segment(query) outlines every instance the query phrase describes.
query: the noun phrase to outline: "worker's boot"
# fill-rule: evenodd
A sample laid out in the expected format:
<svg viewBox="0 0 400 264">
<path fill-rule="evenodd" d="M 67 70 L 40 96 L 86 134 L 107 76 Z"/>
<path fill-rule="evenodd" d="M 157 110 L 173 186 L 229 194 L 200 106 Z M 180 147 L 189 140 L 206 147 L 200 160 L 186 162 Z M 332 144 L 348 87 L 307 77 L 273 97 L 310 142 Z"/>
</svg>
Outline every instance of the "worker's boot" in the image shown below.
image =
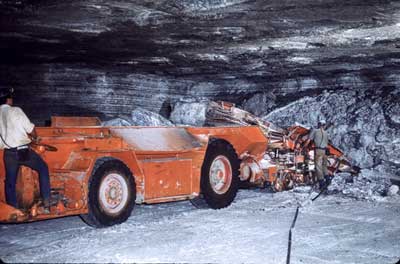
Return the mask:
<svg viewBox="0 0 400 264">
<path fill-rule="evenodd" d="M 318 181 L 319 185 L 319 190 L 323 190 L 327 185 L 327 184 L 325 180 L 326 179 L 321 179 Z"/>
<path fill-rule="evenodd" d="M 43 209 L 42 213 L 45 214 L 50 214 L 50 200 L 48 199 L 44 199 L 43 202 Z"/>
<path fill-rule="evenodd" d="M 327 186 L 331 184 L 333 177 L 334 176 L 329 175 L 325 175 L 324 179 L 325 177 L 325 181 Z"/>
</svg>

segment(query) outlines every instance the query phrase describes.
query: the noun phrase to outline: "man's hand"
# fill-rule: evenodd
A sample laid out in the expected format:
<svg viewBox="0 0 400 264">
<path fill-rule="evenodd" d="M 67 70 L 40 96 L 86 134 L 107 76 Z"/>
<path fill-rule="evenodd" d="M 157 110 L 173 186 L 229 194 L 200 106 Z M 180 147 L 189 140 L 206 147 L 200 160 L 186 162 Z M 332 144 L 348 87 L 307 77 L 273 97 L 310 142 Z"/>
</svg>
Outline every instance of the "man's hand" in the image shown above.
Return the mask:
<svg viewBox="0 0 400 264">
<path fill-rule="evenodd" d="M 30 139 L 35 143 L 38 144 L 41 142 L 41 138 L 39 137 L 35 137 L 33 138 Z"/>
<path fill-rule="evenodd" d="M 307 148 L 311 141 L 312 140 L 308 138 L 303 145 L 303 149 Z"/>
<path fill-rule="evenodd" d="M 41 140 L 42 139 L 38 137 L 37 133 L 35 128 L 34 128 L 31 133 L 28 134 L 30 138 L 34 143 L 39 144 Z"/>
</svg>

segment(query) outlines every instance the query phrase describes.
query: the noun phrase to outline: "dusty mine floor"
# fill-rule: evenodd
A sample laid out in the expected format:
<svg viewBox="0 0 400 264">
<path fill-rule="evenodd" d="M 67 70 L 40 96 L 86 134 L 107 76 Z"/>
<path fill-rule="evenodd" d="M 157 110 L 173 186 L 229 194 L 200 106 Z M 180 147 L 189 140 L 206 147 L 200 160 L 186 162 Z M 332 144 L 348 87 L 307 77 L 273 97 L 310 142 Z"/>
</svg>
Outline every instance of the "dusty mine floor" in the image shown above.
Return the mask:
<svg viewBox="0 0 400 264">
<path fill-rule="evenodd" d="M 137 206 L 129 220 L 125 224 L 103 229 L 94 229 L 88 226 L 78 217 L 70 217 L 33 223 L 14 225 L 0 225 L 0 256 L 4 262 L 84 262 L 187 263 L 286 263 L 288 239 L 288 233 L 297 205 L 309 197 L 309 193 L 299 192 L 270 193 L 264 190 L 241 190 L 233 206 L 218 211 L 194 208 L 190 202 Z M 321 197 L 313 203 L 301 208 L 293 233 L 292 255 L 291 263 L 395 263 L 400 259 L 400 198 L 383 198 L 378 201 L 355 200 L 337 195 L 329 195 Z"/>
</svg>

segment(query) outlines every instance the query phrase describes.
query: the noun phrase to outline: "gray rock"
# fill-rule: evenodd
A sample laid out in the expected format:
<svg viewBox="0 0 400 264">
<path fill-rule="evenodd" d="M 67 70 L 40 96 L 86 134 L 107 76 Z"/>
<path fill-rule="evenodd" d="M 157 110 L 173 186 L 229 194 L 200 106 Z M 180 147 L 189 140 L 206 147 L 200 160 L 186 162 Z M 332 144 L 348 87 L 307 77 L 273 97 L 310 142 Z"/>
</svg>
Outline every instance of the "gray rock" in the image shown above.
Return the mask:
<svg viewBox="0 0 400 264">
<path fill-rule="evenodd" d="M 141 108 L 136 108 L 136 109 L 132 111 L 131 116 L 132 125 L 137 126 L 174 126 L 174 124 L 170 122 L 170 121 L 158 114 Z"/>
<path fill-rule="evenodd" d="M 398 194 L 399 192 L 399 186 L 395 185 L 393 185 L 389 187 L 388 192 L 387 191 L 388 196 L 394 196 Z"/>
<path fill-rule="evenodd" d="M 122 116 L 106 121 L 101 124 L 104 126 L 174 126 L 174 124 L 160 115 L 150 111 L 141 108 L 137 108 L 131 112 L 131 116 Z"/>
<path fill-rule="evenodd" d="M 391 105 L 387 108 L 387 113 L 390 119 L 395 123 L 400 124 L 400 102 L 397 102 Z"/>
<path fill-rule="evenodd" d="M 258 93 L 253 96 L 247 100 L 244 101 L 242 105 L 244 110 L 245 110 L 258 116 L 264 115 L 272 110 L 276 105 L 276 96 L 272 93 Z"/>
<path fill-rule="evenodd" d="M 193 126 L 204 126 L 206 118 L 206 114 L 208 103 L 206 102 L 180 102 L 176 103 L 172 112 L 171 111 L 170 120 L 176 124 L 188 125 Z"/>
<path fill-rule="evenodd" d="M 118 117 L 116 118 L 102 122 L 102 126 L 107 126 L 105 127 L 112 126 L 132 126 L 132 122 L 129 117 Z"/>
</svg>

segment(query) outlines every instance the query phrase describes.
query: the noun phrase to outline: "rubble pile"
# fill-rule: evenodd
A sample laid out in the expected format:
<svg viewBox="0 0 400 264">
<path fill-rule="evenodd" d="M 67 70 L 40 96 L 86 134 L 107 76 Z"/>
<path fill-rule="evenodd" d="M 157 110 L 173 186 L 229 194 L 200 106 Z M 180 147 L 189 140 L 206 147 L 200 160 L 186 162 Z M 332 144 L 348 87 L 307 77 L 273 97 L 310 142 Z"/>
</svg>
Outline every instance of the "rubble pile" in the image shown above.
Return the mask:
<svg viewBox="0 0 400 264">
<path fill-rule="evenodd" d="M 339 193 L 349 197 L 358 199 L 375 200 L 380 200 L 382 196 L 386 196 L 389 195 L 389 189 L 393 186 L 398 186 L 396 185 L 392 185 L 390 180 L 386 178 L 374 178 L 369 176 L 365 174 L 361 174 L 356 177 L 346 173 L 337 173 L 328 189 L 332 193 Z M 397 193 L 392 193 L 394 194 L 389 196 L 397 195 Z"/>
<path fill-rule="evenodd" d="M 360 197 L 379 195 L 385 195 L 390 185 L 390 179 L 396 182 L 400 179 L 400 111 L 396 111 L 399 107 L 400 90 L 393 88 L 384 89 L 344 90 L 337 92 L 326 92 L 314 97 L 305 97 L 289 104 L 285 107 L 276 109 L 262 118 L 281 126 L 287 126 L 296 122 L 309 126 L 316 126 L 319 118 L 324 118 L 331 126 L 328 130 L 333 144 L 341 149 L 352 159 L 354 164 L 361 168 L 361 175 L 351 184 L 346 182 L 339 176 L 335 189 L 351 196 Z"/>
</svg>

